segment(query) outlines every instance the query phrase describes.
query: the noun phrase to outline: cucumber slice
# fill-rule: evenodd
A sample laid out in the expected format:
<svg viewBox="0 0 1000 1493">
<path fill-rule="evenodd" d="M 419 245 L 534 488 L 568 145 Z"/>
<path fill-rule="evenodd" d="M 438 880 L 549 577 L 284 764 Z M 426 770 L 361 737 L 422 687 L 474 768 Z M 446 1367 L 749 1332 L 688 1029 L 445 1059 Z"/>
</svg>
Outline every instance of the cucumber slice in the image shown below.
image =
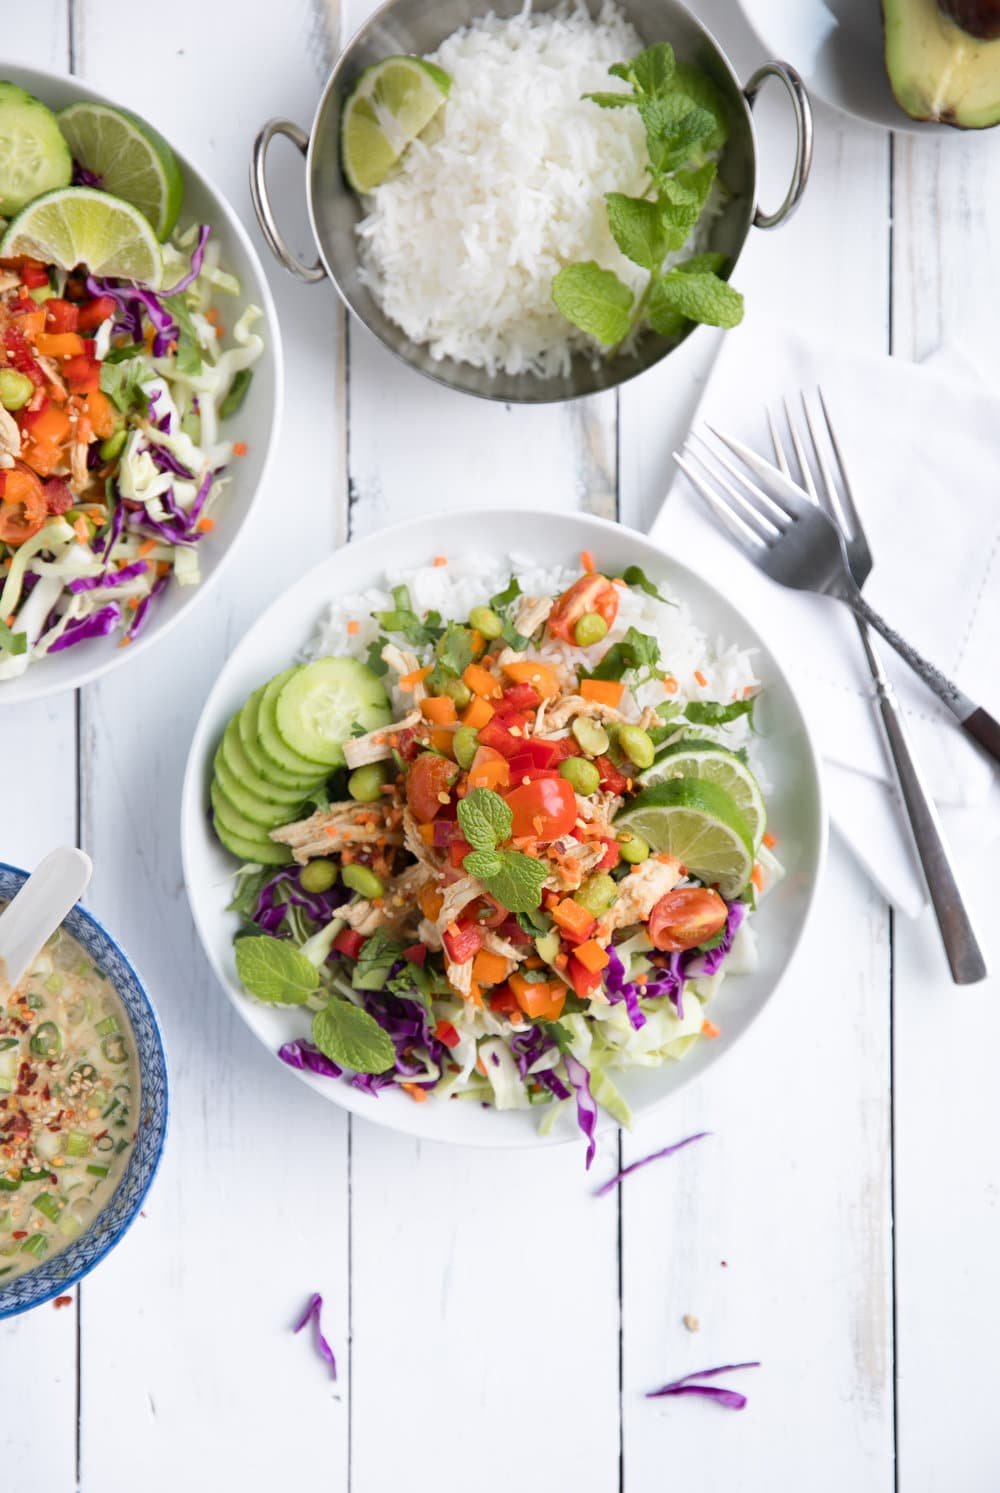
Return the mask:
<svg viewBox="0 0 1000 1493">
<path fill-rule="evenodd" d="M 324 780 L 328 774 L 326 769 L 317 762 L 307 759 L 286 742 L 276 723 L 276 707 L 278 698 L 282 690 L 305 666 L 297 665 L 276 676 L 266 687 L 259 703 L 257 727 L 260 746 L 266 757 L 287 773 L 297 773 L 303 782 L 314 784 Z"/>
<path fill-rule="evenodd" d="M 311 768 L 308 775 L 289 772 L 272 761 L 262 749 L 259 734 L 259 708 L 266 686 L 261 686 L 249 698 L 239 715 L 238 730 L 240 744 L 247 758 L 260 778 L 278 787 L 299 790 L 316 785 L 315 769 Z"/>
<path fill-rule="evenodd" d="M 278 731 L 286 745 L 304 758 L 331 769 L 344 763 L 343 745 L 358 725 L 366 732 L 391 722 L 391 710 L 386 692 L 379 678 L 361 661 L 349 657 L 327 657 L 303 666 L 282 686 L 277 696 L 275 718 Z"/>
<path fill-rule="evenodd" d="M 234 780 L 242 786 L 246 792 L 269 805 L 280 805 L 287 814 L 303 802 L 303 788 L 298 785 L 289 787 L 275 785 L 259 774 L 254 768 L 243 748 L 240 739 L 238 718 L 234 717 L 228 725 L 217 753 L 215 765 L 221 781 L 220 762 L 224 768 L 229 780 Z M 230 793 L 230 797 L 236 802 L 234 795 Z"/>
<path fill-rule="evenodd" d="M 216 778 L 211 784 L 210 795 L 215 823 L 246 842 L 257 843 L 263 846 L 271 846 L 275 843 L 269 839 L 266 827 L 256 823 L 240 811 L 231 801 Z"/>
<path fill-rule="evenodd" d="M 218 787 L 226 803 L 248 820 L 257 825 L 259 833 L 293 822 L 301 816 L 297 811 L 298 806 L 270 803 L 259 797 L 232 775 L 221 752 L 216 754 L 213 783 Z"/>
<path fill-rule="evenodd" d="M 72 158 L 54 115 L 43 103 L 13 83 L 5 81 L 0 83 L 0 216 L 11 218 L 38 196 L 69 185 L 72 175 Z"/>
<path fill-rule="evenodd" d="M 221 844 L 242 863 L 256 863 L 262 865 L 282 865 L 291 861 L 292 857 L 288 847 L 266 840 L 246 839 L 229 831 L 220 821 L 215 820 L 215 832 Z"/>
</svg>

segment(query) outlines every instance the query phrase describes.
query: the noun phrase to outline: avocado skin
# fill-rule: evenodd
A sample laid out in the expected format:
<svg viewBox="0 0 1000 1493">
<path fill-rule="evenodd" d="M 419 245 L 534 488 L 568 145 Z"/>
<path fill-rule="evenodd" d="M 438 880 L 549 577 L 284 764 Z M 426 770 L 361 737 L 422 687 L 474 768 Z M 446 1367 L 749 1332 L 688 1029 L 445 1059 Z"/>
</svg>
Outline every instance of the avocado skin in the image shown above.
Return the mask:
<svg viewBox="0 0 1000 1493">
<path fill-rule="evenodd" d="M 896 100 L 910 117 L 963 129 L 983 129 L 1000 125 L 1000 0 L 882 0 L 886 71 Z"/>
<path fill-rule="evenodd" d="M 981 40 L 993 40 L 1000 37 L 1000 0 L 939 0 L 941 10 L 969 35 Z"/>
</svg>

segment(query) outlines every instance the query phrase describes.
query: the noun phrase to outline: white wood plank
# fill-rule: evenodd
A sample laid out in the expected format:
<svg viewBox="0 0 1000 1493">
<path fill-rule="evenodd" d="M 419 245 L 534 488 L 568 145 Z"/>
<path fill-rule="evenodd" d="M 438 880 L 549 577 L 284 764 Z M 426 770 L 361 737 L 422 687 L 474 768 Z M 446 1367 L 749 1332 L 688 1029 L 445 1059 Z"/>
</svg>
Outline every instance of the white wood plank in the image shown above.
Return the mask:
<svg viewBox="0 0 1000 1493">
<path fill-rule="evenodd" d="M 199 1486 L 229 1486 L 236 1455 L 248 1488 L 307 1483 L 321 1464 L 332 1487 L 347 1481 L 347 1122 L 342 1115 L 302 1090 L 254 1043 L 218 988 L 197 945 L 181 880 L 177 825 L 180 785 L 190 733 L 205 694 L 235 639 L 264 604 L 334 544 L 344 493 L 336 306 L 328 291 L 297 286 L 273 266 L 272 279 L 288 350 L 287 404 L 281 442 L 267 494 L 220 589 L 141 667 L 127 668 L 90 690 L 85 704 L 86 766 L 85 840 L 96 861 L 93 903 L 126 938 L 161 1010 L 173 1079 L 172 1129 L 161 1175 L 134 1233 L 84 1288 L 82 1484 L 89 1491 L 128 1493 L 140 1464 L 147 1493 L 171 1493 L 196 1471 Z M 149 71 L 135 66 L 136 14 L 123 0 L 79 6 L 78 53 L 82 73 L 143 113 L 215 178 L 249 223 L 247 164 L 252 136 L 267 116 L 310 112 L 332 44 L 307 1 L 254 14 L 250 45 L 245 6 L 176 4 L 155 67 L 155 103 L 149 95 Z M 343 1369 L 338 1384 L 291 1323 L 313 1289 L 326 1295 L 326 1324 Z M 289 154 L 282 171 L 290 196 L 300 191 L 300 163 Z"/>
<path fill-rule="evenodd" d="M 55 1310 L 50 1304 L 0 1325 L 0 1438 L 3 1448 L 3 1482 L 13 1490 L 42 1487 L 60 1491 L 74 1486 L 76 1462 L 77 1351 L 78 1292 L 73 1291 L 73 1305 Z M 76 843 L 76 776 L 75 699 L 66 696 L 9 710 L 0 707 L 0 738 L 7 775 L 2 807 L 3 840 L 0 851 L 3 861 L 29 869 L 58 843 Z M 68 17 L 64 0 L 43 0 L 32 9 L 30 24 L 8 27 L 4 50 L 9 62 L 46 69 L 65 69 L 68 61 Z"/>
<path fill-rule="evenodd" d="M 623 1144 L 630 1161 L 697 1130 L 711 1129 L 714 1137 L 626 1182 L 623 1206 L 625 1488 L 634 1493 L 660 1489 L 664 1462 L 708 1493 L 733 1487 L 889 1490 L 893 1478 L 888 933 L 886 913 L 841 846 L 833 844 L 814 927 L 783 990 L 739 1051 Z M 812 180 L 798 215 L 781 231 L 753 233 L 733 281 L 765 316 L 828 333 L 832 327 L 875 350 L 886 344 L 888 153 L 881 135 L 851 128 L 819 109 Z M 710 366 L 716 335 L 699 331 L 675 357 L 621 393 L 622 509 L 629 522 L 648 528 L 672 476 L 671 451 L 687 426 Z M 694 1368 L 759 1358 L 765 1367 L 731 1378 L 751 1399 L 745 1415 L 733 1415 L 691 1400 L 646 1401 L 644 1393 Z M 788 122 L 782 99 L 762 100 L 759 117 L 764 202 L 779 200 L 786 167 Z M 700 9 L 744 78 L 761 59 L 756 44 L 722 0 Z M 702 1330 L 690 1334 L 681 1322 L 686 1312 L 700 1319 Z M 855 930 L 831 943 L 832 928 Z"/>
<path fill-rule="evenodd" d="M 963 865 L 962 883 L 994 974 L 988 982 L 959 992 L 951 985 L 931 917 L 914 924 L 897 918 L 894 933 L 894 1032 L 899 1460 L 902 1493 L 932 1493 L 945 1488 L 992 1493 L 1000 1473 L 990 1392 L 996 1374 L 990 1353 L 1000 1327 L 1000 1306 L 994 1284 L 1000 1240 L 1000 1166 L 996 1153 L 997 1089 L 992 1055 L 1000 1041 L 1000 942 L 993 900 L 994 870 L 985 844 L 978 865 Z M 1000 204 L 985 186 L 1000 167 L 1000 140 L 993 131 L 966 137 L 943 131 L 941 137 L 896 140 L 894 162 L 894 352 L 905 359 L 921 359 L 942 344 L 955 345 L 993 371 L 999 290 L 993 273 L 1000 247 Z M 994 669 L 991 709 L 1000 709 Z M 961 1425 L 961 1436 L 949 1436 L 943 1428 Z M 958 660 L 942 660 L 954 673 Z"/>
</svg>

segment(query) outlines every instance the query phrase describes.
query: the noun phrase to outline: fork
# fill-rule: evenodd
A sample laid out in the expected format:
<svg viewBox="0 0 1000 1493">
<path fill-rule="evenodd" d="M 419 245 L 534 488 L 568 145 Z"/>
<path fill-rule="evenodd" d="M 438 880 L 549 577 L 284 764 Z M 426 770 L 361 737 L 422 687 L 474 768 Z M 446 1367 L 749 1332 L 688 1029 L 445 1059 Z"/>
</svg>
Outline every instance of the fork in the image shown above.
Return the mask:
<svg viewBox="0 0 1000 1493">
<path fill-rule="evenodd" d="M 705 423 L 718 444 L 713 446 L 694 430 L 685 444 L 684 455 L 674 453 L 678 464 L 739 545 L 767 576 L 788 587 L 832 596 L 848 605 L 857 617 L 879 632 L 954 714 L 962 726 L 996 761 L 1000 761 L 1000 724 L 901 637 L 865 600 L 851 570 L 844 537 L 833 516 L 813 503 L 807 492 L 782 471 L 740 441 Z M 696 439 L 722 471 L 718 471 L 690 442 Z M 729 449 L 744 464 L 741 469 L 720 447 Z M 834 441 L 838 463 L 842 464 Z"/>
<path fill-rule="evenodd" d="M 985 977 L 986 967 L 962 901 L 935 806 L 916 765 L 892 687 L 864 620 L 856 616 L 858 631 L 874 683 L 887 743 L 893 761 L 916 848 L 930 894 L 953 980 L 958 984 L 972 984 Z M 815 467 L 822 481 L 817 485 L 803 442 L 786 400 L 783 408 L 802 484 L 813 501 L 828 512 L 840 528 L 852 577 L 860 589 L 872 569 L 873 559 L 822 391 L 816 390 L 840 481 L 839 489 L 804 393 L 800 396 Z M 767 416 L 776 463 L 787 478 L 793 475 L 773 413 L 769 408 Z"/>
</svg>

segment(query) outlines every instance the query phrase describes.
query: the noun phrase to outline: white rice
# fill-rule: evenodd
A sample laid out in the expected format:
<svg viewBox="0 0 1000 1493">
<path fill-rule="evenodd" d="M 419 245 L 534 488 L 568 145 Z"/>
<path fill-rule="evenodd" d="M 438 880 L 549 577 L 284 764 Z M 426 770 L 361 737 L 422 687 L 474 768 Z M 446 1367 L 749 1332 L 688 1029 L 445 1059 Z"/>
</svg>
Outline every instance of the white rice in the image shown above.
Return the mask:
<svg viewBox="0 0 1000 1493">
<path fill-rule="evenodd" d="M 561 567 L 543 567 L 519 553 L 499 559 L 467 553 L 441 566 L 424 566 L 396 573 L 385 587 L 372 587 L 340 598 L 328 609 L 305 652 L 307 658 L 348 653 L 365 659 L 369 643 L 383 635 L 371 612 L 393 609 L 390 585 L 406 584 L 416 613 L 437 610 L 444 619 L 466 621 L 472 607 L 484 605 L 516 575 L 524 595 L 555 596 L 572 584 L 581 572 Z M 581 649 L 550 638 L 546 631 L 541 646 L 530 649 L 530 657 L 558 657 L 574 667 L 593 667 L 611 644 L 620 640 L 630 626 L 655 637 L 660 647 L 660 669 L 677 680 L 678 692 L 669 695 L 659 680 L 644 685 L 635 693 L 639 708 L 672 700 L 684 704 L 693 700 L 732 701 L 759 687 L 751 650 L 718 639 L 712 642 L 695 622 L 686 604 L 667 605 L 635 588 L 622 586 L 617 618 L 606 638 L 592 649 Z M 747 717 L 743 715 L 719 733 L 733 750 L 753 741 Z M 412 707 L 412 697 L 393 689 L 393 702 L 400 716 Z M 622 707 L 635 719 L 639 712 L 627 691 Z M 415 650 L 422 663 L 431 662 L 433 649 Z M 348 624 L 358 624 L 355 632 L 348 631 Z"/>
<path fill-rule="evenodd" d="M 612 190 L 639 197 L 648 190 L 644 129 L 635 109 L 603 109 L 581 97 L 589 91 L 622 91 L 626 84 L 608 76 L 608 65 L 638 54 L 644 43 L 616 5 L 605 0 L 595 20 L 580 2 L 532 15 L 529 0 L 520 15 L 504 21 L 491 14 L 452 35 L 430 56 L 453 80 L 448 102 L 424 135 L 409 145 L 396 172 L 370 196 L 368 216 L 358 225 L 364 276 L 389 318 L 437 359 L 452 357 L 494 373 L 531 371 L 542 378 L 568 372 L 573 351 L 598 352 L 592 340 L 565 321 L 550 297 L 553 276 L 568 263 L 592 259 L 639 292 L 649 276 L 620 253 L 609 231 L 604 194 Z"/>
</svg>

